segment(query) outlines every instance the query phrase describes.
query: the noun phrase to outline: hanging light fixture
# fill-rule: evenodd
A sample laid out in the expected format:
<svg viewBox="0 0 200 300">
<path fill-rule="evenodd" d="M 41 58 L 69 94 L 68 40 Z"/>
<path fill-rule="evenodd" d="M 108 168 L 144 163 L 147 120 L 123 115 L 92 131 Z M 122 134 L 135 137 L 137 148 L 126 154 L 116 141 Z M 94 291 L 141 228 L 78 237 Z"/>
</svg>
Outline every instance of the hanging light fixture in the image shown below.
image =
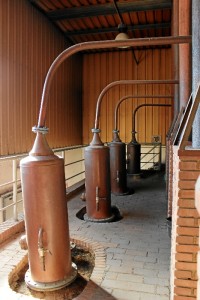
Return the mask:
<svg viewBox="0 0 200 300">
<path fill-rule="evenodd" d="M 129 37 L 127 33 L 128 29 L 126 24 L 123 21 L 122 15 L 121 15 L 118 7 L 116 3 L 116 0 L 113 0 L 114 5 L 120 20 L 120 24 L 118 26 L 118 30 L 119 32 L 115 38 L 115 40 L 125 40 L 129 39 Z M 124 47 L 118 47 L 121 48 L 129 48 L 126 46 L 122 46 Z"/>
<path fill-rule="evenodd" d="M 126 27 L 128 26 L 123 23 L 122 23 L 118 25 L 118 29 L 119 33 L 118 34 L 115 38 L 115 40 L 124 40 L 129 39 L 129 37 L 127 33 L 128 28 Z"/>
</svg>

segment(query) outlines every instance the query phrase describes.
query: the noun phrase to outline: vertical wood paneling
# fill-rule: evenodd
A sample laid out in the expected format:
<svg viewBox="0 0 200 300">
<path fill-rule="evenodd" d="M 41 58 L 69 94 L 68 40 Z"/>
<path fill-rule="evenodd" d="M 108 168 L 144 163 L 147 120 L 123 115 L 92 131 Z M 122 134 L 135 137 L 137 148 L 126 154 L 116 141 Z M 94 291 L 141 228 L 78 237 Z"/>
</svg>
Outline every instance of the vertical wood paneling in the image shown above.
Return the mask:
<svg viewBox="0 0 200 300">
<path fill-rule="evenodd" d="M 99 71 L 97 72 L 98 74 L 99 82 L 98 86 L 99 94 L 103 88 L 107 85 L 107 78 L 106 74 L 104 70 L 107 69 L 106 60 L 106 53 L 102 53 L 102 55 L 100 55 L 98 61 Z M 107 133 L 107 122 L 108 114 L 109 114 L 107 110 L 107 93 L 103 98 L 102 104 L 101 106 L 100 115 L 103 115 L 104 117 L 104 118 L 100 120 L 103 120 L 103 122 L 101 122 L 101 131 L 102 129 L 101 136 L 102 139 L 105 143 L 107 140 L 106 141 Z M 112 122 L 112 120 L 109 121 Z M 97 101 L 97 98 L 96 99 Z"/>
<path fill-rule="evenodd" d="M 160 79 L 160 67 L 161 69 L 160 60 L 160 51 L 159 49 L 155 49 L 153 52 L 153 79 Z M 152 118 L 153 118 L 152 122 L 153 124 L 153 128 L 152 135 L 158 135 L 159 130 L 158 115 L 158 111 L 159 113 L 158 107 L 153 107 L 153 113 Z M 158 95 L 159 93 L 159 88 L 161 88 L 157 85 L 154 85 L 153 88 L 153 93 Z M 158 100 L 154 98 L 153 103 L 156 104 Z"/>
<path fill-rule="evenodd" d="M 166 131 L 167 133 L 171 125 L 172 120 L 174 116 L 174 103 L 172 99 L 166 99 L 166 103 L 172 105 L 171 109 L 168 109 L 166 115 L 165 119 L 166 123 Z M 172 72 L 172 64 L 170 63 L 166 69 L 165 77 L 166 76 L 171 76 Z M 170 87 L 165 87 L 165 91 L 167 95 L 169 93 L 174 95 L 173 90 L 174 92 L 174 87 L 172 86 L 173 87 L 168 88 Z M 167 62 L 168 60 L 167 53 L 165 53 L 166 59 Z"/>
<path fill-rule="evenodd" d="M 120 54 L 119 52 L 112 56 L 112 63 L 110 67 L 111 67 L 110 74 L 109 83 L 113 82 L 111 81 L 116 81 L 120 79 L 119 76 L 120 58 Z M 120 100 L 120 87 L 116 86 L 111 90 L 113 98 L 113 106 L 115 107 L 117 102 Z M 118 129 L 121 129 L 120 125 L 120 116 L 118 119 Z M 108 134 L 107 141 L 109 141 L 109 136 Z M 120 137 L 121 135 L 121 130 L 120 131 Z M 114 110 L 113 113 L 114 115 Z M 111 113 L 112 115 L 112 112 Z"/>
<path fill-rule="evenodd" d="M 162 140 L 162 143 L 164 138 L 165 140 L 165 133 L 167 132 L 166 127 L 165 117 L 168 112 L 168 108 L 163 107 L 159 107 L 158 110 L 159 115 L 158 122 L 159 125 L 162 124 L 162 126 L 159 126 L 159 134 L 162 138 L 161 142 Z M 165 55 L 165 51 L 161 50 L 160 53 L 160 67 L 161 65 L 160 71 L 160 75 L 161 79 L 164 79 L 166 74 L 165 75 L 166 66 Z M 160 94 L 165 94 L 165 89 L 167 88 L 163 85 L 161 85 L 159 90 Z M 166 103 L 166 100 L 164 99 L 160 99 L 159 103 L 164 104 Z M 164 119 L 164 123 L 163 121 Z"/>
<path fill-rule="evenodd" d="M 83 105 L 85 108 L 87 103 L 90 103 L 90 108 L 95 110 L 96 106 L 96 101 L 100 93 L 105 85 L 116 80 L 131 79 L 149 80 L 156 79 L 171 79 L 171 48 L 166 49 L 135 50 L 135 54 L 140 63 L 138 64 L 134 61 L 132 50 L 115 52 L 108 52 L 92 54 L 85 54 L 83 58 L 84 64 L 83 80 L 84 84 Z M 147 85 L 138 85 L 114 87 L 104 97 L 102 103 L 100 121 L 101 136 L 103 141 L 111 141 L 114 118 L 114 109 L 116 104 L 120 98 L 129 94 L 142 95 L 157 95 L 161 94 L 166 95 L 171 95 L 171 86 Z M 162 144 L 165 144 L 165 136 L 172 118 L 172 109 L 155 107 L 153 108 L 148 107 L 138 110 L 136 122 L 137 138 L 139 142 L 151 142 L 152 135 L 162 135 Z M 149 99 L 145 97 L 141 99 L 126 100 L 121 106 L 120 109 L 119 126 L 121 139 L 125 142 L 129 142 L 131 138 L 132 122 L 132 111 L 139 105 L 145 103 L 172 103 L 173 99 Z M 84 143 L 89 143 L 87 130 L 93 127 L 94 120 L 87 118 L 87 110 L 83 111 L 83 139 Z M 90 74 L 86 79 L 86 74 Z M 92 111 L 89 112 L 92 116 Z M 94 104 L 93 108 L 91 102 Z M 85 69 L 87 67 L 87 73 Z M 90 94 L 88 91 L 90 88 Z"/>
<path fill-rule="evenodd" d="M 142 107 L 142 108 L 138 110 L 136 117 L 137 127 L 137 139 L 140 141 L 144 141 L 146 140 L 145 129 L 145 124 L 144 120 L 146 119 L 146 107 Z M 137 70 L 137 79 L 139 80 L 146 79 L 146 75 L 145 77 L 146 71 L 146 62 L 145 64 L 148 54 L 149 53 L 145 53 L 145 55 L 138 65 Z M 146 95 L 146 86 L 143 84 L 139 84 L 138 87 L 138 95 L 142 96 L 145 95 Z M 137 103 L 138 105 L 147 103 L 146 102 L 146 98 L 145 97 L 143 98 L 138 99 Z"/>
<path fill-rule="evenodd" d="M 107 126 L 107 136 L 109 136 L 109 133 L 113 131 L 114 127 L 114 116 L 115 102 L 117 101 L 114 97 L 114 91 L 112 88 L 107 94 Z M 112 59 L 113 57 L 111 51 L 107 56 L 107 66 L 108 70 L 107 75 L 107 83 L 113 82 L 112 81 L 113 76 L 112 67 L 113 66 Z"/>
<path fill-rule="evenodd" d="M 126 128 L 125 124 L 127 123 L 125 122 L 126 116 L 126 100 L 120 107 L 119 112 L 119 116 L 120 116 L 119 120 L 120 130 L 120 135 L 121 139 L 125 140 L 125 135 Z M 125 51 L 121 51 L 120 54 L 120 61 L 124 61 L 124 64 L 120 64 L 120 80 L 123 80 L 127 78 L 126 71 L 127 70 L 126 65 L 126 56 L 127 58 Z M 126 85 L 122 85 L 121 87 L 120 85 L 120 89 L 119 93 L 120 97 L 118 98 L 124 97 L 122 96 L 127 95 L 127 87 Z"/>
<path fill-rule="evenodd" d="M 132 129 L 130 125 L 132 124 L 132 114 L 130 114 L 130 111 L 133 111 L 133 103 L 138 100 L 131 98 L 124 101 L 126 106 L 125 109 L 126 109 L 125 128 L 125 135 L 124 139 L 128 141 L 131 141 L 131 133 Z M 136 67 L 136 63 L 134 59 L 133 54 L 131 51 L 128 51 L 127 59 L 127 63 L 131 62 L 129 68 L 127 68 L 127 77 L 129 78 L 134 77 L 133 71 L 137 69 Z M 126 94 L 128 95 L 132 95 L 137 93 L 135 92 L 133 92 L 133 87 L 131 85 L 127 86 Z"/>
<path fill-rule="evenodd" d="M 43 84 L 49 67 L 58 54 L 64 50 L 67 46 L 63 36 L 58 32 L 50 22 L 27 1 L 19 0 L 15 1 L 7 0 L 9 1 L 0 0 L 0 78 L 0 155 L 6 155 L 25 152 L 29 151 L 32 147 L 35 135 L 30 129 L 37 123 Z M 81 55 L 75 55 L 69 59 L 58 69 L 53 80 L 50 92 L 46 125 L 51 128 L 47 137 L 50 145 L 53 148 L 62 147 L 82 143 L 81 93 L 82 85 L 82 59 Z"/>
<path fill-rule="evenodd" d="M 147 107 L 146 112 L 146 142 L 151 142 L 151 137 L 153 128 L 152 119 L 153 107 Z M 149 50 L 147 55 L 146 58 L 146 77 L 149 81 L 152 77 L 153 79 L 153 54 L 153 50 Z M 149 95 L 153 95 L 153 89 L 152 85 L 147 85 L 146 88 L 146 94 Z M 152 104 L 153 102 L 153 98 L 147 98 L 146 101 L 147 104 Z M 156 99 L 157 102 L 160 99 Z"/>
<path fill-rule="evenodd" d="M 83 125 L 85 130 L 83 132 L 83 140 L 85 141 L 89 141 L 89 124 L 91 124 L 92 123 L 88 120 L 90 117 L 90 108 L 88 103 L 88 99 L 92 97 L 90 96 L 91 90 L 91 86 L 89 89 L 87 86 L 87 82 L 89 80 L 90 80 L 91 66 L 89 70 L 87 68 L 89 55 L 85 55 L 85 58 L 83 62 L 83 91 L 83 96 L 85 100 L 83 103 Z M 92 66 L 92 57 L 90 57 L 90 62 Z M 87 81 L 85 80 L 86 79 L 87 77 Z"/>
</svg>

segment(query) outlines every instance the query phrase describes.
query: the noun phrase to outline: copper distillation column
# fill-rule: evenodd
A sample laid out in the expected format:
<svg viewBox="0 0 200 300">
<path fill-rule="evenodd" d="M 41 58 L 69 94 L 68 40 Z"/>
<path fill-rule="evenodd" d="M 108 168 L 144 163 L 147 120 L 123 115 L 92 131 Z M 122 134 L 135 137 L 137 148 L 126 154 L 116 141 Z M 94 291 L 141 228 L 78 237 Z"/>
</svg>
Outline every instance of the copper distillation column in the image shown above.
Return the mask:
<svg viewBox="0 0 200 300">
<path fill-rule="evenodd" d="M 71 256 L 69 236 L 68 219 L 64 170 L 64 161 L 53 153 L 46 141 L 45 135 L 47 132 L 47 128 L 34 127 L 33 130 L 37 135 L 32 149 L 28 157 L 21 160 L 20 165 L 21 171 L 22 189 L 24 201 L 25 223 L 28 249 L 29 263 L 29 269 L 25 275 L 25 282 L 31 289 L 41 291 L 49 291 L 59 289 L 71 283 L 76 278 L 77 272 L 77 268 L 71 261 Z"/>
<path fill-rule="evenodd" d="M 32 149 L 28 156 L 20 162 L 21 172 L 22 189 L 24 201 L 24 209 L 27 238 L 29 261 L 29 269 L 26 274 L 26 283 L 31 289 L 38 290 L 53 290 L 61 288 L 71 282 L 76 276 L 76 268 L 72 266 L 71 261 L 68 224 L 67 209 L 65 194 L 64 169 L 64 161 L 53 154 L 46 140 L 45 135 L 47 131 L 45 124 L 50 88 L 53 77 L 59 66 L 69 57 L 74 54 L 83 50 L 110 48 L 117 48 L 123 46 L 137 46 L 191 43 L 191 36 L 182 37 L 178 36 L 176 37 L 164 37 L 133 39 L 122 41 L 102 41 L 81 43 L 68 48 L 61 53 L 53 62 L 49 69 L 44 83 L 41 101 L 38 124 L 33 130 L 37 135 Z M 93 144 L 101 143 L 97 141 Z"/>
<path fill-rule="evenodd" d="M 126 145 L 125 143 L 121 141 L 119 134 L 118 123 L 118 113 L 120 105 L 126 100 L 144 98 L 171 98 L 170 96 L 160 95 L 129 95 L 122 97 L 115 106 L 114 121 L 113 139 L 108 145 L 110 149 L 110 162 L 111 188 L 111 192 L 116 195 L 125 195 L 129 192 L 127 186 L 127 182 L 126 159 Z M 139 152 L 140 154 L 140 150 L 139 148 Z"/>
<path fill-rule="evenodd" d="M 103 89 L 98 98 L 96 107 L 95 126 L 92 130 L 94 135 L 92 141 L 89 146 L 85 148 L 85 183 L 86 191 L 85 195 L 86 201 L 86 209 L 85 220 L 97 222 L 108 222 L 113 220 L 114 218 L 111 207 L 111 184 L 110 171 L 112 175 L 112 162 L 110 165 L 110 157 L 109 148 L 103 144 L 100 138 L 99 133 L 100 133 L 99 124 L 100 108 L 103 97 L 108 90 L 113 87 L 119 85 L 142 84 L 176 84 L 179 82 L 172 80 L 123 80 L 119 81 L 116 81 L 109 84 Z M 113 159 L 117 160 L 119 158 L 117 156 Z M 115 149 L 113 146 L 112 153 Z"/>
<path fill-rule="evenodd" d="M 109 143 L 108 144 L 110 151 L 110 168 L 111 188 L 111 192 L 116 195 L 125 195 L 129 193 L 129 191 L 127 187 L 126 164 L 126 144 L 122 142 L 119 136 L 118 123 L 118 114 L 119 104 L 124 100 L 128 98 L 130 96 L 125 96 L 120 99 L 115 108 L 115 115 L 114 113 L 115 118 L 114 119 L 115 121 L 113 133 L 113 140 Z"/>
<path fill-rule="evenodd" d="M 127 145 L 127 174 L 130 175 L 140 175 L 141 170 L 140 169 L 140 163 L 141 149 L 141 145 L 137 142 L 135 134 L 136 134 L 135 125 L 135 119 L 136 113 L 141 107 L 150 106 L 161 106 L 168 107 L 172 105 L 168 104 L 141 104 L 133 111 L 132 126 L 132 138 L 131 142 Z M 166 98 L 170 98 L 170 96 L 163 96 Z M 160 99 L 160 96 L 156 96 L 159 97 Z"/>
<path fill-rule="evenodd" d="M 93 139 L 89 146 L 85 148 L 85 169 L 86 205 L 86 213 L 84 219 L 88 221 L 99 222 L 109 222 L 113 220 L 114 216 L 112 213 L 111 205 L 110 184 L 109 153 L 109 148 L 103 144 L 99 136 L 100 129 L 95 128 L 92 130 L 93 134 Z"/>
</svg>

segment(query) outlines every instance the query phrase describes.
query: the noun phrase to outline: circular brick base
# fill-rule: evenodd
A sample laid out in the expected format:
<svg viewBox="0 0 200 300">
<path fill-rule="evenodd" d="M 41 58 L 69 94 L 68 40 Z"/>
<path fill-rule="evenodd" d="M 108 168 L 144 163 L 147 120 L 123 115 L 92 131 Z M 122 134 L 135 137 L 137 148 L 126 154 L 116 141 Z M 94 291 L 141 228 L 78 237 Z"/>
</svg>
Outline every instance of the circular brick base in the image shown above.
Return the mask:
<svg viewBox="0 0 200 300">
<path fill-rule="evenodd" d="M 76 244 L 78 246 L 88 250 L 94 253 L 95 257 L 95 265 L 92 274 L 88 283 L 86 287 L 81 294 L 77 297 L 74 299 L 80 300 L 89 299 L 89 294 L 91 297 L 91 293 L 93 293 L 96 288 L 96 287 L 100 285 L 104 277 L 105 268 L 106 264 L 106 254 L 104 248 L 98 243 L 85 238 L 74 237 L 71 237 L 71 242 Z M 16 300 L 19 293 L 18 293 L 12 290 L 15 288 L 14 284 L 16 280 L 17 273 L 24 268 L 24 266 L 28 264 L 28 255 L 26 254 L 17 264 L 15 260 L 15 265 L 11 272 L 9 273 L 8 278 L 8 295 L 12 295 L 12 296 L 16 295 Z M 22 295 L 20 293 L 20 300 L 30 299 L 33 298 L 32 296 Z"/>
</svg>

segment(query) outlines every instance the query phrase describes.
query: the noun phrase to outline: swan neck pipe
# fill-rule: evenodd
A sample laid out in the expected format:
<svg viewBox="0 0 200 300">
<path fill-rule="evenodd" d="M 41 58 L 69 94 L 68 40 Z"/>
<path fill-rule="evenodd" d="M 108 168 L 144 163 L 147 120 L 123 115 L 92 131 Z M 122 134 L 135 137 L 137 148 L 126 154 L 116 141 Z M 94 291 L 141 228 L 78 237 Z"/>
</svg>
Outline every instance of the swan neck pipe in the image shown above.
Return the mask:
<svg viewBox="0 0 200 300">
<path fill-rule="evenodd" d="M 135 132 L 136 134 L 135 127 L 135 120 L 136 112 L 142 107 L 149 106 L 153 106 L 151 107 L 155 106 L 160 107 L 158 106 L 169 107 L 173 106 L 170 104 L 161 104 L 157 103 L 159 104 L 142 104 L 137 107 L 133 112 L 132 125 L 132 141 L 136 142 L 134 141 L 136 141 Z"/>
<path fill-rule="evenodd" d="M 126 100 L 130 99 L 134 100 L 142 98 L 160 98 L 167 99 L 165 98 L 171 99 L 169 98 L 174 98 L 174 96 L 160 95 L 138 95 L 140 96 L 136 95 L 129 95 L 122 97 L 118 102 L 115 107 L 114 124 L 114 130 L 118 131 L 118 115 L 119 107 L 123 101 L 124 102 Z"/>
<path fill-rule="evenodd" d="M 159 37 L 147 38 L 131 39 L 119 41 L 114 40 L 100 41 L 96 41 L 88 42 L 77 44 L 68 48 L 58 55 L 51 65 L 46 76 L 45 81 L 43 87 L 42 95 L 37 127 L 40 128 L 45 127 L 46 115 L 49 95 L 51 83 L 55 72 L 62 63 L 64 61 L 69 57 L 74 54 L 84 50 L 100 49 L 109 48 L 118 48 L 123 46 L 132 47 L 138 46 L 163 45 L 180 44 L 191 43 L 192 41 L 191 36 L 189 35 L 187 36 L 179 36 Z"/>
</svg>

